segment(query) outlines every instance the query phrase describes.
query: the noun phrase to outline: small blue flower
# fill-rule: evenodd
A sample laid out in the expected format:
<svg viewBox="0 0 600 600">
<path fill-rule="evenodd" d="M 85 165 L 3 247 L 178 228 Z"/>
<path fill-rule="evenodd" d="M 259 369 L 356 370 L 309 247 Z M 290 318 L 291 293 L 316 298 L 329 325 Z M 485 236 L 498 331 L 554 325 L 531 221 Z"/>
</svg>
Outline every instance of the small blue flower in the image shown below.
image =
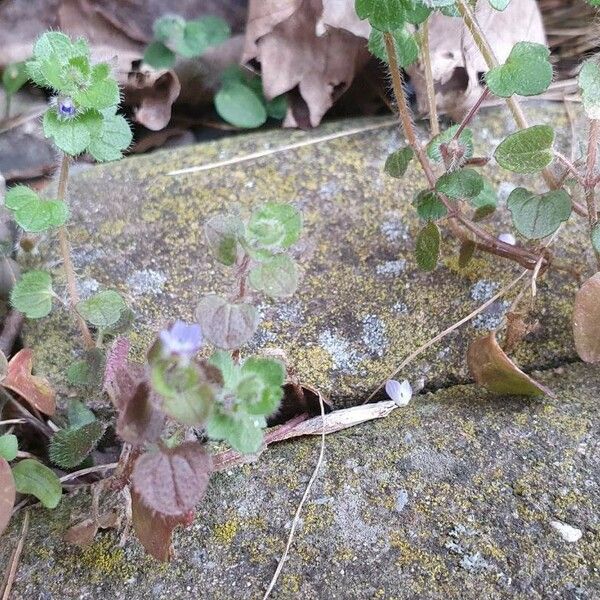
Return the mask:
<svg viewBox="0 0 600 600">
<path fill-rule="evenodd" d="M 70 97 L 59 97 L 57 100 L 57 110 L 60 117 L 65 118 L 73 118 L 76 113 L 76 108 L 73 101 Z"/>
<path fill-rule="evenodd" d="M 175 355 L 186 361 L 190 359 L 196 354 L 203 344 L 203 337 L 200 325 L 196 324 L 189 324 L 178 319 L 171 327 L 160 332 L 159 336 L 164 354 L 171 356 Z"/>
</svg>

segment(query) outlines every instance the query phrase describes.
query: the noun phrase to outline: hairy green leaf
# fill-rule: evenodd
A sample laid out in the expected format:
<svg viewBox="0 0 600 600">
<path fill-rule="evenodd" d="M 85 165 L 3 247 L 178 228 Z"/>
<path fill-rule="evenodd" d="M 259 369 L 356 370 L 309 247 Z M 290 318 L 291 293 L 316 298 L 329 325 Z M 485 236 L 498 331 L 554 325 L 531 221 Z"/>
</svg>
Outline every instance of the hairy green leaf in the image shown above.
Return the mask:
<svg viewBox="0 0 600 600">
<path fill-rule="evenodd" d="M 419 46 L 414 35 L 407 30 L 405 26 L 394 31 L 390 32 L 393 38 L 398 63 L 402 68 L 406 68 L 413 64 L 418 60 L 419 52 Z M 384 34 L 380 31 L 372 28 L 368 43 L 368 49 L 375 57 L 384 62 L 388 62 L 387 52 L 384 40 Z"/>
<path fill-rule="evenodd" d="M 176 63 L 176 54 L 163 43 L 159 41 L 154 41 L 146 49 L 144 53 L 143 60 L 145 63 L 156 69 L 169 69 Z"/>
<path fill-rule="evenodd" d="M 414 155 L 412 148 L 408 147 L 404 147 L 388 155 L 384 167 L 384 171 L 389 175 L 396 178 L 401 178 L 405 174 L 409 164 Z"/>
<path fill-rule="evenodd" d="M 233 303 L 220 296 L 213 294 L 204 297 L 196 308 L 195 317 L 200 324 L 204 335 L 209 341 L 219 348 L 226 349 L 236 349 L 249 340 L 256 331 L 260 319 L 258 312 L 254 306 L 244 303 Z"/>
<path fill-rule="evenodd" d="M 442 144 L 447 144 L 451 141 L 458 129 L 460 125 L 453 125 L 433 138 L 429 143 L 426 149 L 429 157 L 436 162 L 443 162 L 442 148 Z M 473 135 L 472 130 L 465 128 L 458 137 L 457 142 L 457 149 L 461 152 L 463 161 L 472 157 L 474 149 L 473 142 Z"/>
<path fill-rule="evenodd" d="M 26 231 L 35 233 L 62 226 L 68 220 L 69 212 L 66 203 L 58 200 L 42 200 L 35 191 L 26 186 L 19 185 L 7 190 L 5 204 L 12 212 L 17 224 Z"/>
<path fill-rule="evenodd" d="M 59 118 L 55 109 L 51 108 L 44 114 L 43 123 L 43 127 L 45 136 L 51 138 L 59 149 L 70 155 L 75 156 L 85 151 L 91 141 L 90 128 L 99 126 L 101 122 L 101 115 L 96 111 L 89 111 L 73 118 Z"/>
<path fill-rule="evenodd" d="M 176 45 L 183 37 L 186 25 L 186 22 L 184 18 L 177 15 L 172 15 L 164 15 L 155 20 L 153 27 L 154 35 L 155 39 L 166 44 Z"/>
<path fill-rule="evenodd" d="M 530 42 L 518 42 L 513 47 L 505 63 L 490 70 L 485 77 L 486 83 L 491 92 L 500 97 L 509 97 L 515 94 L 526 96 L 532 96 L 540 94 L 548 88 L 552 80 L 553 73 L 552 66 L 549 60 L 550 52 L 548 48 L 541 44 Z"/>
<path fill-rule="evenodd" d="M 18 462 L 12 469 L 16 489 L 19 493 L 32 495 L 38 499 L 45 508 L 53 509 L 59 504 L 62 494 L 62 489 L 61 484 L 56 474 L 50 469 L 38 461 L 33 459 L 25 459 Z"/>
<path fill-rule="evenodd" d="M 447 209 L 438 196 L 433 190 L 423 190 L 417 194 L 413 202 L 414 205 L 420 218 L 427 221 L 434 221 L 444 217 L 447 215 Z"/>
<path fill-rule="evenodd" d="M 432 271 L 436 268 L 439 255 L 441 238 L 439 229 L 435 223 L 431 220 L 419 233 L 416 240 L 415 253 L 418 266 L 425 271 Z"/>
<path fill-rule="evenodd" d="M 285 376 L 285 369 L 280 361 L 257 357 L 249 357 L 243 364 L 241 370 L 242 378 L 237 387 L 238 393 L 242 390 L 242 399 L 245 403 L 245 408 L 250 414 L 267 416 L 276 411 L 283 396 L 283 387 Z M 250 377 L 260 385 L 243 386 L 244 379 Z"/>
<path fill-rule="evenodd" d="M 115 114 L 113 115 L 105 115 L 99 128 L 91 130 L 91 138 L 87 149 L 96 161 L 103 162 L 117 160 L 122 158 L 124 150 L 129 147 L 133 139 L 133 135 L 129 124 L 123 116 Z"/>
<path fill-rule="evenodd" d="M 358 16 L 361 20 L 368 19 L 372 27 L 381 31 L 392 31 L 400 28 L 404 24 L 406 16 L 406 8 L 409 3 L 404 0 L 355 0 L 355 9 Z"/>
<path fill-rule="evenodd" d="M 105 63 L 100 63 L 92 66 L 90 77 L 90 84 L 81 88 L 73 94 L 73 98 L 79 107 L 86 108 L 93 108 L 99 110 L 105 109 L 119 104 L 120 98 L 120 94 L 118 85 L 116 81 L 111 75 L 109 65 Z"/>
<path fill-rule="evenodd" d="M 184 27 L 183 36 L 173 49 L 184 57 L 191 58 L 199 56 L 205 52 L 210 47 L 215 46 L 223 42 L 230 37 L 230 28 L 226 21 L 216 16 L 207 16 L 196 20 L 188 21 Z"/>
<path fill-rule="evenodd" d="M 561 223 L 567 220 L 571 213 L 571 200 L 569 194 L 564 190 L 553 190 L 544 194 L 535 194 L 520 187 L 513 190 L 509 196 L 507 202 L 516 229 L 527 239 L 540 239 L 552 234 L 557 230 Z"/>
<path fill-rule="evenodd" d="M 408 2 L 408 4 L 405 8 L 405 18 L 407 22 L 414 25 L 418 25 L 426 21 L 429 16 L 433 12 L 433 8 L 425 4 L 419 0 L 413 0 Z"/>
<path fill-rule="evenodd" d="M 80 401 L 71 397 L 68 402 L 67 415 L 68 422 L 70 427 L 79 427 L 90 424 L 96 420 L 95 414 Z"/>
<path fill-rule="evenodd" d="M 244 234 L 244 224 L 240 218 L 234 215 L 218 215 L 208 220 L 205 226 L 205 233 L 208 244 L 218 261 L 227 266 L 232 266 L 236 261 L 238 254 L 238 243 Z"/>
<path fill-rule="evenodd" d="M 508 170 L 519 173 L 533 173 L 542 170 L 552 162 L 553 154 L 552 148 L 555 134 L 553 129 L 548 125 L 537 125 L 518 131 L 505 138 L 495 150 L 494 157 L 501 166 Z"/>
<path fill-rule="evenodd" d="M 582 99 L 584 108 L 587 115 L 591 119 L 600 119 L 600 65 L 597 57 L 593 57 L 584 62 L 579 73 L 578 80 L 578 84 L 581 90 Z"/>
<path fill-rule="evenodd" d="M 18 441 L 16 436 L 12 434 L 4 434 L 0 436 L 0 457 L 7 461 L 11 461 L 15 459 L 17 455 L 18 449 Z"/>
<path fill-rule="evenodd" d="M 277 248 L 287 248 L 293 245 L 299 238 L 302 226 L 302 217 L 299 211 L 292 204 L 269 202 L 252 213 L 248 226 L 248 231 L 251 241 L 256 242 L 262 247 Z"/>
<path fill-rule="evenodd" d="M 76 307 L 77 311 L 82 317 L 93 325 L 101 329 L 104 329 L 113 325 L 119 321 L 121 314 L 127 307 L 126 303 L 120 294 L 112 290 L 107 290 L 96 293 L 86 300 L 79 302 Z"/>
<path fill-rule="evenodd" d="M 285 297 L 293 295 L 297 288 L 298 284 L 298 271 L 295 262 L 288 256 L 284 254 L 278 254 L 268 261 L 263 262 L 250 270 L 249 277 L 249 282 L 255 290 L 263 292 L 269 296 L 274 298 Z"/>
<path fill-rule="evenodd" d="M 11 293 L 11 303 L 14 308 L 24 314 L 29 318 L 35 319 L 44 317 L 49 314 L 52 308 L 52 298 L 54 294 L 52 287 L 52 281 L 51 277 L 48 273 L 40 271 L 31 271 L 22 275 L 21 279 L 14 286 Z"/>
<path fill-rule="evenodd" d="M 463 199 L 473 198 L 482 192 L 484 184 L 482 176 L 474 169 L 466 168 L 464 169 L 450 172 L 440 176 L 436 183 L 436 190 L 452 198 Z"/>
<path fill-rule="evenodd" d="M 209 437 L 216 440 L 225 440 L 236 450 L 243 453 L 255 453 L 261 448 L 263 441 L 263 429 L 266 425 L 265 417 L 252 415 L 242 412 L 231 415 L 216 411 L 209 420 L 206 425 L 206 431 Z"/>
<path fill-rule="evenodd" d="M 218 114 L 227 122 L 237 127 L 244 128 L 254 128 L 259 127 L 265 123 L 267 118 L 267 111 L 264 103 L 260 96 L 253 90 L 249 86 L 237 81 L 230 81 L 225 83 L 215 96 L 214 103 Z"/>
<path fill-rule="evenodd" d="M 95 420 L 79 427 L 71 427 L 57 431 L 50 440 L 49 451 L 49 456 L 51 461 L 58 466 L 64 469 L 71 469 L 81 464 L 85 459 L 95 448 L 105 432 L 105 427 L 99 420 Z"/>
</svg>

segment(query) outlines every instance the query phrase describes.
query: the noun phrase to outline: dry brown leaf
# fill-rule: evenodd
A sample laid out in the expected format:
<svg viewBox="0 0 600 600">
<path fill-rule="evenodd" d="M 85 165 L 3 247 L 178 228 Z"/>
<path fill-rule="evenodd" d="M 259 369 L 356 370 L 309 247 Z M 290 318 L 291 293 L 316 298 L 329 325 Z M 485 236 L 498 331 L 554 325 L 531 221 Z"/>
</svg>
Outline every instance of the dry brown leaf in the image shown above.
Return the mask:
<svg viewBox="0 0 600 600">
<path fill-rule="evenodd" d="M 72 526 L 67 530 L 63 536 L 63 538 L 67 543 L 83 547 L 89 546 L 93 541 L 98 530 L 98 526 L 92 518 L 88 518 L 83 521 Z"/>
<path fill-rule="evenodd" d="M 583 361 L 590 363 L 600 363 L 600 273 L 597 273 L 584 282 L 577 294 L 575 299 L 573 319 L 573 331 L 577 353 Z"/>
<path fill-rule="evenodd" d="M 4 458 L 0 457 L 0 536 L 6 528 L 11 518 L 16 495 L 16 492 L 14 480 L 9 464 Z"/>
<path fill-rule="evenodd" d="M 26 348 L 21 350 L 9 361 L 7 373 L 5 377 L 0 383 L 3 386 L 17 393 L 34 408 L 43 413 L 50 416 L 54 414 L 56 408 L 55 397 L 55 393 L 45 378 L 32 375 L 33 350 Z"/>
<path fill-rule="evenodd" d="M 341 2 L 326 1 L 326 13 L 322 0 L 252 0 L 250 4 L 245 46 L 242 60 L 245 64 L 256 60 L 260 65 L 265 96 L 270 99 L 297 88 L 308 108 L 310 125 L 316 126 L 335 100 L 348 88 L 356 72 L 370 59 L 364 37 L 351 33 L 350 29 L 368 34 L 354 14 L 355 22 L 346 5 Z M 284 124 L 288 126 L 295 126 L 298 120 L 289 112 Z M 353 7 L 351 0 L 345 2 Z"/>
<path fill-rule="evenodd" d="M 439 111 L 448 114 L 456 120 L 460 120 L 464 114 L 478 98 L 483 90 L 479 80 L 480 74 L 486 72 L 488 68 L 471 35 L 459 18 L 447 17 L 439 13 L 434 13 L 430 20 L 430 48 L 433 77 L 436 91 L 436 101 Z M 512 0 L 504 11 L 496 11 L 487 1 L 477 3 L 475 14 L 499 61 L 504 63 L 514 44 L 519 41 L 529 41 L 545 44 L 546 38 L 539 8 L 535 0 Z M 423 64 L 418 64 L 409 69 L 411 80 L 416 90 L 418 110 L 422 115 L 428 111 Z"/>
<path fill-rule="evenodd" d="M 471 375 L 476 382 L 495 394 L 504 395 L 518 395 L 535 396 L 543 394 L 555 396 L 550 390 L 530 377 L 518 368 L 515 364 L 504 352 L 498 343 L 494 331 L 476 339 L 470 344 L 467 355 L 468 364 Z"/>
</svg>

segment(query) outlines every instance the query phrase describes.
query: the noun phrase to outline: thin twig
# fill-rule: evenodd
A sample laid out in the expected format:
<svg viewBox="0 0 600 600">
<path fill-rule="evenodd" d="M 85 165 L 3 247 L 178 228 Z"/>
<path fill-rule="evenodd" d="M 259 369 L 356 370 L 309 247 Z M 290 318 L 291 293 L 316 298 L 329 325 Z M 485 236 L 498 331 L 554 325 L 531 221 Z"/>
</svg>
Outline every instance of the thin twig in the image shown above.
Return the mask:
<svg viewBox="0 0 600 600">
<path fill-rule="evenodd" d="M 589 129 L 585 181 L 585 194 L 590 232 L 591 236 L 598 222 L 598 216 L 595 197 L 595 173 L 597 161 L 598 144 L 600 140 L 600 120 L 596 119 L 591 119 Z M 600 270 L 600 251 L 594 247 L 594 251 L 598 267 Z"/>
<path fill-rule="evenodd" d="M 16 575 L 25 540 L 29 526 L 29 511 L 26 511 L 24 515 L 20 538 L 11 558 L 7 572 L 4 588 L 2 596 L 2 600 L 9 600 Z"/>
<path fill-rule="evenodd" d="M 0 421 L 0 426 L 12 425 L 17 424 L 22 424 L 28 422 L 24 419 L 7 419 L 9 420 Z"/>
<path fill-rule="evenodd" d="M 448 144 L 449 145 L 453 142 L 459 139 L 460 136 L 464 130 L 470 123 L 473 119 L 482 106 L 483 103 L 489 94 L 489 88 L 485 86 L 482 93 L 478 99 L 473 105 L 467 114 L 465 115 L 453 137 Z"/>
<path fill-rule="evenodd" d="M 272 579 L 262 600 L 266 600 L 270 595 L 276 584 L 288 555 L 299 522 L 302 509 L 309 495 L 311 489 L 316 479 L 324 459 L 325 447 L 325 425 L 324 427 L 325 411 L 324 404 L 321 395 L 319 395 L 319 400 L 321 412 L 321 417 L 323 420 L 323 427 L 321 433 L 321 440 L 319 456 L 313 472 L 298 506 L 294 517 L 286 546 Z"/>
<path fill-rule="evenodd" d="M 560 152 L 554 149 L 554 154 L 557 159 L 564 164 L 570 174 L 577 179 L 578 183 L 584 187 L 586 186 L 584 179 L 578 171 L 574 164 L 565 156 Z"/>
<path fill-rule="evenodd" d="M 480 306 L 463 318 L 429 340 L 418 348 L 407 357 L 402 362 L 393 372 L 386 376 L 368 398 L 363 402 L 366 404 L 373 398 L 389 379 L 391 379 L 420 354 L 458 328 L 472 319 L 479 314 L 514 287 L 530 270 L 526 270 L 504 287 L 496 294 Z"/>
<path fill-rule="evenodd" d="M 102 465 L 98 465 L 91 467 L 86 468 L 72 473 L 67 474 L 60 478 L 61 483 L 84 476 L 90 474 L 107 470 L 113 470 L 117 468 L 120 463 L 116 462 L 114 463 L 109 463 Z"/>
<path fill-rule="evenodd" d="M 429 118 L 431 134 L 434 137 L 440 133 L 435 92 L 435 88 L 433 78 L 430 52 L 429 37 L 429 21 L 430 17 L 428 17 L 423 24 L 421 35 L 421 49 L 425 76 L 427 97 L 429 110 Z"/>
</svg>

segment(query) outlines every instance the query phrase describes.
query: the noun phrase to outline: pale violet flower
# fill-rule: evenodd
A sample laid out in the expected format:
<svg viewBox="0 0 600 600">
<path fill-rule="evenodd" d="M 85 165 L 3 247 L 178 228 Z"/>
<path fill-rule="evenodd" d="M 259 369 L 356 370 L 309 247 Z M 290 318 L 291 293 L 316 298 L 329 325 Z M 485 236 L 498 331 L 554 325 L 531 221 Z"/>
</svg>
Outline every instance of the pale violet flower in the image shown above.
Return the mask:
<svg viewBox="0 0 600 600">
<path fill-rule="evenodd" d="M 188 324 L 178 319 L 170 328 L 162 330 L 159 335 L 164 354 L 177 356 L 186 361 L 190 359 L 196 354 L 203 344 L 203 337 L 200 325 L 196 324 Z"/>
<path fill-rule="evenodd" d="M 70 97 L 65 96 L 61 96 L 56 98 L 56 105 L 58 114 L 60 118 L 67 119 L 73 118 L 76 114 L 76 108 L 73 101 Z"/>
<path fill-rule="evenodd" d="M 510 233 L 503 233 L 498 236 L 499 240 L 505 243 L 512 245 L 516 245 L 516 238 Z"/>
<path fill-rule="evenodd" d="M 405 406 L 408 404 L 412 397 L 413 392 L 410 384 L 406 379 L 401 382 L 395 380 L 388 380 L 385 386 L 385 390 L 389 397 L 399 406 Z"/>
</svg>

